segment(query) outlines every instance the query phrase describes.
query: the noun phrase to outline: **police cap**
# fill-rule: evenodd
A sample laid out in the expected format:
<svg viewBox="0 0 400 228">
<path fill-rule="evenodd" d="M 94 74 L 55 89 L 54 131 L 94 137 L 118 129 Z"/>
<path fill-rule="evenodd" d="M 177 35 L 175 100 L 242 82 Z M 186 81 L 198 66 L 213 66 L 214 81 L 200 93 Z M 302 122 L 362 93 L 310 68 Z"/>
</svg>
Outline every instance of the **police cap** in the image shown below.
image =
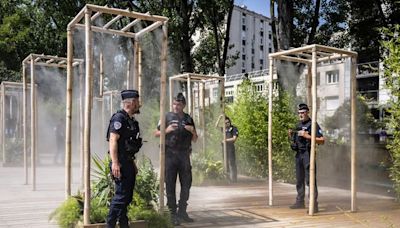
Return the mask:
<svg viewBox="0 0 400 228">
<path fill-rule="evenodd" d="M 175 101 L 182 102 L 184 104 L 186 104 L 186 100 L 183 94 L 182 93 L 178 93 L 174 99 Z"/>
<path fill-rule="evenodd" d="M 123 90 L 122 92 L 121 90 L 121 94 L 122 100 L 124 100 L 130 98 L 139 98 L 139 94 L 137 90 Z"/>
<path fill-rule="evenodd" d="M 309 109 L 307 105 L 308 104 L 302 103 L 298 105 L 298 110 L 305 110 L 309 111 Z"/>
</svg>

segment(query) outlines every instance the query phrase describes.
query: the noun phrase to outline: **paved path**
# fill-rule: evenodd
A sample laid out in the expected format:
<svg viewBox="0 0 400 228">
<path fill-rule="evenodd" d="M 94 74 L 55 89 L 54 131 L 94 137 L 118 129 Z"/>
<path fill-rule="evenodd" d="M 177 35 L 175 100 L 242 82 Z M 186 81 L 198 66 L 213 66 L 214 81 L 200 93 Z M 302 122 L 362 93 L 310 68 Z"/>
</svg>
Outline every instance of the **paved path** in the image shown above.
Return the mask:
<svg viewBox="0 0 400 228">
<path fill-rule="evenodd" d="M 268 200 L 267 183 L 264 181 L 246 180 L 242 178 L 239 183 L 219 186 L 193 186 L 188 207 L 189 213 L 196 221 L 190 224 L 184 224 L 180 227 L 196 227 L 200 228 L 207 227 L 400 227 L 400 204 L 395 202 L 393 198 L 374 194 L 358 193 L 359 212 L 355 213 L 349 213 L 350 205 L 350 191 L 324 187 L 320 187 L 320 206 L 321 212 L 314 216 L 308 216 L 305 209 L 301 210 L 291 210 L 287 208 L 295 199 L 295 186 L 281 183 L 274 183 L 274 207 L 267 206 Z M 48 221 L 48 215 L 64 200 L 64 171 L 62 167 L 38 167 L 37 190 L 32 192 L 32 185 L 23 185 L 23 168 L 12 168 L 0 167 L 0 177 L 1 185 L 0 192 L 0 227 L 42 227 L 58 227 L 53 223 Z M 77 172 L 78 168 L 74 168 L 73 189 L 74 192 L 78 185 Z"/>
</svg>

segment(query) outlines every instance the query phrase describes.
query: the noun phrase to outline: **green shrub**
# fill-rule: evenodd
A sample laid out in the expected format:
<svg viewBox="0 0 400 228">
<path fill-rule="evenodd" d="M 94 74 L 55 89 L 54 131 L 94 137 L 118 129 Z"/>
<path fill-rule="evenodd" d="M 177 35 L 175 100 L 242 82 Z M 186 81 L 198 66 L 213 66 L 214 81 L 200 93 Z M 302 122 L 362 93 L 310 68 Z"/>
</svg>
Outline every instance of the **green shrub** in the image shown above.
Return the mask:
<svg viewBox="0 0 400 228">
<path fill-rule="evenodd" d="M 144 209 L 139 207 L 135 207 L 131 205 L 128 210 L 128 218 L 133 221 L 134 220 L 144 220 L 148 222 L 148 227 L 151 228 L 170 228 L 174 227 L 171 222 L 169 212 L 165 212 L 161 214 L 156 211 L 153 209 Z"/>
<path fill-rule="evenodd" d="M 60 227 L 65 228 L 70 228 L 75 227 L 75 226 L 78 222 L 78 221 L 82 219 L 82 209 L 76 197 L 70 197 L 62 203 L 58 208 L 50 214 L 49 219 L 51 220 L 55 220 Z"/>
<path fill-rule="evenodd" d="M 400 25 L 396 24 L 392 29 L 383 29 L 385 36 L 385 41 L 382 42 L 384 53 L 384 76 L 387 89 L 391 92 L 391 99 L 389 102 L 389 107 L 388 112 L 390 113 L 389 122 L 389 127 L 388 131 L 392 133 L 393 138 L 388 141 L 387 147 L 390 152 L 392 160 L 392 164 L 390 168 L 390 177 L 394 183 L 394 189 L 397 195 L 397 199 L 400 200 L 400 102 L 399 104 L 400 96 L 400 80 L 399 76 L 400 72 Z"/>
</svg>

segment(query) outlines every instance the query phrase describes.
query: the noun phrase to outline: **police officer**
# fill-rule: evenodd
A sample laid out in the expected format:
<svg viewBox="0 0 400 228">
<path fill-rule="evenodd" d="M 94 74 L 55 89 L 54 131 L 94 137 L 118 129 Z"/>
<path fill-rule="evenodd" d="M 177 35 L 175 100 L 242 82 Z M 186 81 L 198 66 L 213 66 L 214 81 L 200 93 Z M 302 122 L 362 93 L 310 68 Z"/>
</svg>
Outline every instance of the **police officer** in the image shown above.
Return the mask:
<svg viewBox="0 0 400 228">
<path fill-rule="evenodd" d="M 192 182 L 192 175 L 190 159 L 191 149 L 191 141 L 195 142 L 198 138 L 193 119 L 191 118 L 189 114 L 182 112 L 186 105 L 186 100 L 182 93 L 178 93 L 173 102 L 173 112 L 168 112 L 166 115 L 166 127 L 165 131 L 166 135 L 165 150 L 165 177 L 167 200 L 167 205 L 170 211 L 172 221 L 174 225 L 180 225 L 180 222 L 193 222 L 193 219 L 189 217 L 186 211 L 187 207 L 187 203 Z M 176 182 L 178 174 L 181 187 L 178 210 L 177 212 L 176 193 Z M 160 136 L 160 125 L 158 125 L 155 136 Z"/>
<path fill-rule="evenodd" d="M 300 104 L 298 107 L 298 113 L 300 121 L 298 123 L 295 131 L 289 130 L 289 134 L 291 135 L 293 141 L 291 145 L 292 149 L 296 151 L 295 161 L 296 167 L 296 187 L 297 193 L 296 202 L 289 208 L 294 209 L 300 209 L 305 208 L 305 185 L 309 186 L 309 172 L 310 162 L 311 140 L 311 120 L 309 116 L 309 107 L 305 104 Z M 322 134 L 322 130 L 317 123 L 316 142 L 318 144 L 323 144 L 325 140 Z M 318 205 L 317 198 L 318 196 L 317 183 L 315 179 L 315 198 L 314 213 L 318 213 Z"/>
<path fill-rule="evenodd" d="M 134 119 L 134 114 L 139 112 L 140 105 L 139 102 L 139 93 L 135 90 L 123 90 L 121 93 L 123 108 L 114 114 L 111 118 L 107 134 L 107 139 L 109 142 L 109 151 L 111 159 L 110 165 L 113 178 L 115 182 L 115 193 L 110 205 L 109 213 L 107 219 L 107 227 L 114 228 L 118 219 L 120 227 L 129 227 L 127 215 L 127 208 L 132 200 L 136 177 L 137 172 L 137 168 L 134 161 L 136 152 L 137 153 L 142 145 L 142 141 L 138 122 Z"/>
<path fill-rule="evenodd" d="M 238 136 L 238 130 L 235 126 L 231 124 L 231 122 L 230 118 L 226 116 L 225 119 L 225 125 L 226 129 L 225 133 L 226 137 L 227 160 L 228 160 L 229 175 L 230 179 L 233 183 L 237 181 L 237 170 L 236 161 L 235 150 L 235 146 L 234 144 Z"/>
</svg>

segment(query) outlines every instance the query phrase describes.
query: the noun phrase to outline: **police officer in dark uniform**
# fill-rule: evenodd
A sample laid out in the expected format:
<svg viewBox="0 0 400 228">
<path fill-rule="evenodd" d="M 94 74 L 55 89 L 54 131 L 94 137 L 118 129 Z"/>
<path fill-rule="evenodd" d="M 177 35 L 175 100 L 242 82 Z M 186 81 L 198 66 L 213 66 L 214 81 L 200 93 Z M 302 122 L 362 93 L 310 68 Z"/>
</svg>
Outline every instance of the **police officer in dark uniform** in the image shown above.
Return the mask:
<svg viewBox="0 0 400 228">
<path fill-rule="evenodd" d="M 225 124 L 226 132 L 225 130 L 226 140 L 227 157 L 228 163 L 230 181 L 235 182 L 237 181 L 237 170 L 236 161 L 235 150 L 235 146 L 234 144 L 237 138 L 239 133 L 237 128 L 233 125 L 232 126 L 231 121 L 229 117 L 225 117 Z"/>
<path fill-rule="evenodd" d="M 132 202 L 133 192 L 135 184 L 137 169 L 134 161 L 136 152 L 137 153 L 142 145 L 142 140 L 140 134 L 139 123 L 134 119 L 134 114 L 139 112 L 140 105 L 139 102 L 139 93 L 135 90 L 123 90 L 121 93 L 123 108 L 114 114 L 111 118 L 107 134 L 107 139 L 109 142 L 109 151 L 111 159 L 110 167 L 115 184 L 115 193 L 110 205 L 109 213 L 107 217 L 107 227 L 114 228 L 118 219 L 120 227 L 129 227 L 129 224 L 127 216 L 127 207 Z"/>
<path fill-rule="evenodd" d="M 182 111 L 186 105 L 186 100 L 182 93 L 179 93 L 173 100 L 173 112 L 168 112 L 166 115 L 166 127 L 165 131 L 166 135 L 165 150 L 165 177 L 167 200 L 167 205 L 171 213 L 171 218 L 174 225 L 180 225 L 180 222 L 193 222 L 193 219 L 189 217 L 186 211 L 187 207 L 187 203 L 192 182 L 192 175 L 190 158 L 191 150 L 191 141 L 195 142 L 198 138 L 194 122 L 190 115 Z M 178 208 L 176 201 L 176 183 L 178 174 L 181 187 L 180 198 Z M 160 126 L 158 125 L 155 135 L 160 137 Z"/>
<path fill-rule="evenodd" d="M 296 202 L 289 208 L 294 209 L 300 209 L 305 208 L 305 185 L 309 186 L 309 174 L 310 162 L 311 140 L 311 120 L 309 116 L 309 107 L 305 104 L 300 104 L 298 107 L 298 114 L 300 120 L 296 127 L 295 131 L 289 130 L 289 134 L 292 140 L 291 146 L 292 150 L 296 151 L 295 161 L 296 165 L 296 187 L 297 193 Z M 322 131 L 319 125 L 317 123 L 316 142 L 318 144 L 323 144 L 325 139 L 322 134 Z M 317 200 L 318 196 L 317 183 L 315 179 L 315 198 L 314 213 L 318 213 L 318 204 Z"/>
</svg>

